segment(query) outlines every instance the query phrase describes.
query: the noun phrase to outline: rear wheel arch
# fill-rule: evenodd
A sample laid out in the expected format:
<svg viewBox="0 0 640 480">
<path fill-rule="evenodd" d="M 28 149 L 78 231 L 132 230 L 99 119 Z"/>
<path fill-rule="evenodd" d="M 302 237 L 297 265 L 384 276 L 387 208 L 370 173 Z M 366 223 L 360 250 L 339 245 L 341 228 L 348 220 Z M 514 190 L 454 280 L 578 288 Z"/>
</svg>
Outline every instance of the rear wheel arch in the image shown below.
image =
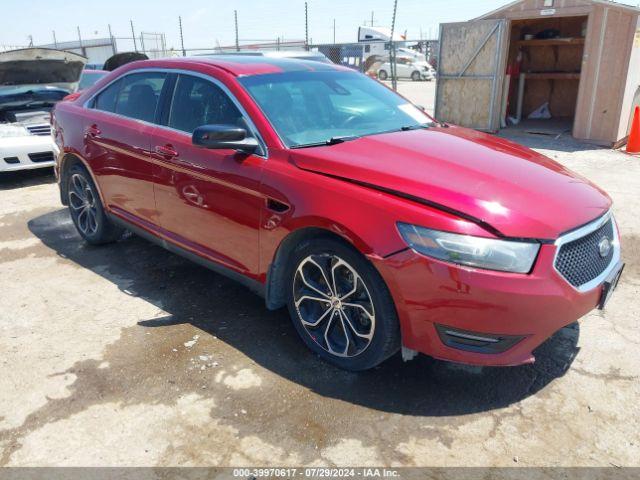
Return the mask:
<svg viewBox="0 0 640 480">
<path fill-rule="evenodd" d="M 59 172 L 60 178 L 60 189 L 61 201 L 64 206 L 68 205 L 67 190 L 68 187 L 69 173 L 71 169 L 74 165 L 81 165 L 91 177 L 103 205 L 105 204 L 99 184 L 96 179 L 86 160 L 74 153 L 67 153 L 61 160 Z"/>
</svg>

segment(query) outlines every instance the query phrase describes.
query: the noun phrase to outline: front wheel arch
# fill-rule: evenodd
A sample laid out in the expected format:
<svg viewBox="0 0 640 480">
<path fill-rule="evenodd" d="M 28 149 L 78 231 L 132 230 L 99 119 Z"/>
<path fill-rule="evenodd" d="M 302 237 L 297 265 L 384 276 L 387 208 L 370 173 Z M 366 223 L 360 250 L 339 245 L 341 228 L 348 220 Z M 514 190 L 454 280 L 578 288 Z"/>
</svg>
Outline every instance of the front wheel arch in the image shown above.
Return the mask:
<svg viewBox="0 0 640 480">
<path fill-rule="evenodd" d="M 321 237 L 334 239 L 362 254 L 364 253 L 348 240 L 334 232 L 320 227 L 306 227 L 289 233 L 281 242 L 268 269 L 267 275 L 265 296 L 267 308 L 271 310 L 275 310 L 285 306 L 287 297 L 285 284 L 286 280 L 287 266 L 292 254 L 301 243 L 307 240 L 321 238 Z"/>
</svg>

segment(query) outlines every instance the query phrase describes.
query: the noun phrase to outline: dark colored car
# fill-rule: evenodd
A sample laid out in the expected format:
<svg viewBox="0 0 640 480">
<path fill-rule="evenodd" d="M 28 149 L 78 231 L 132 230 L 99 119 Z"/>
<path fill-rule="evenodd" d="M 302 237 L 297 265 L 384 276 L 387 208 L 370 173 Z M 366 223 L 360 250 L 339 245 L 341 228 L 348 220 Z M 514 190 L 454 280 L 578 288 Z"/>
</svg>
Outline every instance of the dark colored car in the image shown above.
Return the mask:
<svg viewBox="0 0 640 480">
<path fill-rule="evenodd" d="M 269 310 L 288 306 L 296 330 L 311 350 L 340 367 L 355 370 L 371 368 L 400 350 L 410 355 L 417 351 L 442 359 L 481 365 L 515 365 L 534 361 L 532 351 L 556 331 L 606 302 L 622 271 L 618 230 L 611 212 L 611 200 L 603 191 L 550 159 L 514 143 L 471 130 L 437 123 L 412 104 L 374 80 L 346 68 L 322 63 L 248 56 L 216 57 L 132 62 L 107 76 L 74 100 L 58 104 L 53 115 L 54 134 L 61 151 L 56 167 L 62 197 L 81 236 L 92 245 L 118 240 L 124 227 L 211 268 L 234 277 L 265 297 Z"/>
</svg>

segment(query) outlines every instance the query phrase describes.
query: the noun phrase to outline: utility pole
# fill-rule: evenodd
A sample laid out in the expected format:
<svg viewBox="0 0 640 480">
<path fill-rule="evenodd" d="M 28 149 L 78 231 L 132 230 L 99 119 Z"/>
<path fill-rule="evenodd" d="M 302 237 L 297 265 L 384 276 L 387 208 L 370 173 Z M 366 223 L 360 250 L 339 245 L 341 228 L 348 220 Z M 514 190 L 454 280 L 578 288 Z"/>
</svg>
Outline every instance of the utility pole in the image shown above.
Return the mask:
<svg viewBox="0 0 640 480">
<path fill-rule="evenodd" d="M 133 42 L 134 42 L 134 48 L 135 52 L 138 52 L 137 43 L 135 34 L 134 27 L 132 20 L 130 20 L 131 29 Z"/>
<path fill-rule="evenodd" d="M 108 30 L 112 48 L 112 51 L 115 56 L 116 53 L 116 49 L 115 40 L 112 33 L 111 26 L 112 25 L 108 24 Z"/>
<path fill-rule="evenodd" d="M 333 22 L 333 42 L 335 45 L 336 41 L 336 20 L 334 17 Z"/>
<path fill-rule="evenodd" d="M 179 29 L 181 45 L 182 53 L 183 57 L 187 56 L 186 55 L 186 51 L 184 45 L 183 30 L 181 16 L 179 16 Z"/>
<path fill-rule="evenodd" d="M 58 47 L 56 35 L 55 30 L 52 31 L 53 36 L 54 48 L 57 49 Z"/>
<path fill-rule="evenodd" d="M 309 41 L 308 22 L 308 4 L 309 3 L 305 2 L 305 49 L 309 51 Z"/>
<path fill-rule="evenodd" d="M 371 14 L 371 27 L 375 26 L 374 25 L 374 11 L 372 11 Z"/>
<path fill-rule="evenodd" d="M 238 23 L 238 19 L 237 10 L 234 10 L 234 14 L 235 32 L 235 41 L 236 51 L 238 52 L 240 51 L 239 42 Z"/>
<path fill-rule="evenodd" d="M 83 45 L 80 28 L 81 27 L 77 26 L 77 30 L 79 43 L 80 48 L 83 56 L 87 57 L 86 51 Z"/>
<path fill-rule="evenodd" d="M 396 52 L 396 48 L 394 40 L 395 24 L 396 19 L 397 7 L 398 0 L 394 0 L 394 5 L 393 12 L 391 29 L 390 50 L 390 61 L 392 80 L 392 88 L 395 92 L 397 89 L 397 73 Z"/>
<path fill-rule="evenodd" d="M 33 36 L 31 35 L 28 36 L 29 40 L 29 47 L 33 47 Z"/>
</svg>

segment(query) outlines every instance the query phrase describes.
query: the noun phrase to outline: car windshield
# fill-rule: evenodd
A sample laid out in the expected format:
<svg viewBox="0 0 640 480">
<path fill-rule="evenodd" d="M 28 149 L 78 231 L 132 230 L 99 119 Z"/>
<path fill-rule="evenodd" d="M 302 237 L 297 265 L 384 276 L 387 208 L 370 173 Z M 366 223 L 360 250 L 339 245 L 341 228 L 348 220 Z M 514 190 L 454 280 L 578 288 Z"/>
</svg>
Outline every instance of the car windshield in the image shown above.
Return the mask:
<svg viewBox="0 0 640 480">
<path fill-rule="evenodd" d="M 78 90 L 83 90 L 91 86 L 107 74 L 109 72 L 88 71 L 84 71 L 79 82 Z"/>
<path fill-rule="evenodd" d="M 239 80 L 263 111 L 285 144 L 291 148 L 337 143 L 338 139 L 349 139 L 367 135 L 418 128 L 429 123 L 431 119 L 419 109 L 378 82 L 358 73 L 341 71 L 307 71 L 247 76 Z"/>
</svg>

